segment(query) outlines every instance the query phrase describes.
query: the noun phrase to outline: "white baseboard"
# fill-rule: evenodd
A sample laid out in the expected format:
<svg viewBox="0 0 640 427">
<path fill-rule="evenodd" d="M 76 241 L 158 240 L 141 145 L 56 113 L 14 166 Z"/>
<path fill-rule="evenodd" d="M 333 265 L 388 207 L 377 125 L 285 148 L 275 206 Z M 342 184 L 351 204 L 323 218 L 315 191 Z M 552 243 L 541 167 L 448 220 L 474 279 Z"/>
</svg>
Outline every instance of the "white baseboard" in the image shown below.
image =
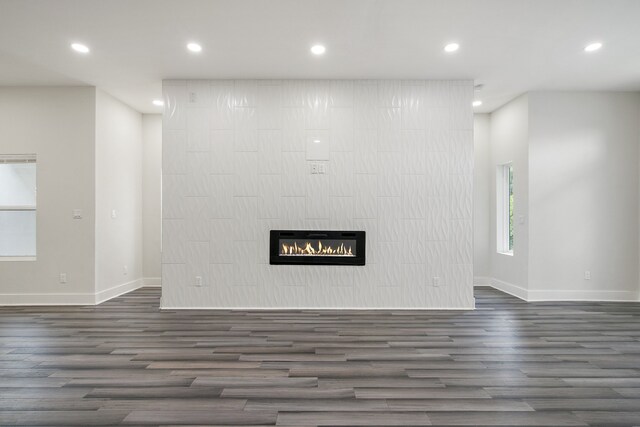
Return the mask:
<svg viewBox="0 0 640 427">
<path fill-rule="evenodd" d="M 0 306 L 47 306 L 70 305 L 96 305 L 121 295 L 145 286 L 145 279 L 138 279 L 133 281 L 115 286 L 99 292 L 93 293 L 63 293 L 23 294 L 0 294 Z"/>
<path fill-rule="evenodd" d="M 528 301 L 532 302 L 539 301 L 582 301 L 605 302 L 639 302 L 638 292 L 628 291 L 611 291 L 575 290 L 530 290 L 528 293 Z"/>
<path fill-rule="evenodd" d="M 490 278 L 489 285 L 494 288 L 523 300 L 528 301 L 528 291 L 525 289 L 519 286 L 493 278 Z"/>
<path fill-rule="evenodd" d="M 161 285 L 161 277 L 144 277 L 143 279 L 145 288 L 146 287 L 160 287 Z"/>
<path fill-rule="evenodd" d="M 638 292 L 630 291 L 604 291 L 582 290 L 528 290 L 516 285 L 493 278 L 476 277 L 474 280 L 474 286 L 489 286 L 528 302 L 559 301 L 582 301 L 605 302 L 636 302 L 640 301 L 640 296 Z"/>
<path fill-rule="evenodd" d="M 53 294 L 45 293 L 40 294 L 0 294 L 0 306 L 25 306 L 78 305 L 91 305 L 95 304 L 95 294 L 91 293 L 57 293 Z"/>
<path fill-rule="evenodd" d="M 96 292 L 94 301 L 93 303 L 97 305 L 111 299 L 121 295 L 132 291 L 145 286 L 144 279 L 140 278 L 133 281 L 111 287 L 111 288 L 98 292 Z"/>
</svg>

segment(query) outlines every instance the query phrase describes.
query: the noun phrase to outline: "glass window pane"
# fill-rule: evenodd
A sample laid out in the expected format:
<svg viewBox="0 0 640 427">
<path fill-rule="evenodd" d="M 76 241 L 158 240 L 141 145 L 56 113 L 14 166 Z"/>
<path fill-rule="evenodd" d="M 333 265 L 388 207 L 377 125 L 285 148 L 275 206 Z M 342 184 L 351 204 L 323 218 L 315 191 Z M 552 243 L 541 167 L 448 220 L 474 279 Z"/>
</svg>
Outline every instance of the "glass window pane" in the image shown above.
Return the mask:
<svg viewBox="0 0 640 427">
<path fill-rule="evenodd" d="M 8 256 L 12 257 L 27 256 L 36 256 L 36 211 L 0 211 L 0 256 Z"/>
<path fill-rule="evenodd" d="M 36 163 L 0 163 L 0 207 L 19 206 L 26 206 L 35 207 L 36 203 Z"/>
<path fill-rule="evenodd" d="M 514 219 L 513 204 L 514 200 L 513 187 L 513 169 L 512 165 L 509 166 L 508 175 L 509 197 L 509 241 L 509 250 L 512 251 L 513 249 L 513 243 Z"/>
<path fill-rule="evenodd" d="M 279 256 L 344 256 L 351 257 L 356 256 L 356 240 L 344 239 L 323 239 L 316 240 L 310 239 L 279 239 L 280 251 Z"/>
</svg>

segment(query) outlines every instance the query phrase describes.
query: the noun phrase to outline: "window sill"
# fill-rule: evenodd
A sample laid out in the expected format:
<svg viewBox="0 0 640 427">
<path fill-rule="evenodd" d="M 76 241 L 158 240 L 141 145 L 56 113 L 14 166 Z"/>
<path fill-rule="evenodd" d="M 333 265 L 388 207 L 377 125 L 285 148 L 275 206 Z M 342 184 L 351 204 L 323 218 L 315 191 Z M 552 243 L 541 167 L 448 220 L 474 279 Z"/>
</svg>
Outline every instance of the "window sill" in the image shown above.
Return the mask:
<svg viewBox="0 0 640 427">
<path fill-rule="evenodd" d="M 501 255 L 512 256 L 514 255 L 513 252 L 502 252 L 498 251 L 497 253 Z"/>
<path fill-rule="evenodd" d="M 15 262 L 16 261 L 20 262 L 21 261 L 36 261 L 36 257 L 32 256 L 13 256 L 15 257 L 9 256 L 0 256 L 0 262 L 7 261 Z"/>
</svg>

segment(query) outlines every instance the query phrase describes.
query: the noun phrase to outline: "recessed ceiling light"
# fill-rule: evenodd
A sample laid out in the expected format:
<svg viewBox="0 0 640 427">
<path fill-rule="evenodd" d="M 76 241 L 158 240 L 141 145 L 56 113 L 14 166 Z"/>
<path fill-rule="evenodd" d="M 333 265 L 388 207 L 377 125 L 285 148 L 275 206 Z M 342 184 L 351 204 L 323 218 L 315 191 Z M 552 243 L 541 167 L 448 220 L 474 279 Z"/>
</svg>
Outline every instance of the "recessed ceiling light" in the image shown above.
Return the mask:
<svg viewBox="0 0 640 427">
<path fill-rule="evenodd" d="M 71 46 L 71 48 L 77 52 L 85 54 L 90 52 L 90 48 L 85 45 L 80 43 L 72 43 Z"/>
<path fill-rule="evenodd" d="M 458 43 L 448 43 L 444 48 L 445 52 L 450 53 L 457 51 L 459 48 L 460 47 Z"/>
<path fill-rule="evenodd" d="M 584 51 L 587 52 L 593 52 L 598 50 L 602 48 L 603 44 L 600 42 L 594 42 L 585 46 Z"/>
<path fill-rule="evenodd" d="M 475 100 L 472 102 L 472 106 L 475 107 L 477 107 L 482 105 L 482 101 L 480 100 Z"/>
<path fill-rule="evenodd" d="M 201 52 L 202 51 L 202 47 L 200 44 L 192 42 L 191 42 L 187 44 L 187 49 L 192 52 L 197 53 Z"/>
<path fill-rule="evenodd" d="M 322 45 L 318 44 L 311 47 L 311 52 L 316 55 L 321 55 L 325 53 L 326 51 L 326 47 Z"/>
<path fill-rule="evenodd" d="M 164 101 L 160 99 L 156 99 L 152 101 L 152 104 L 156 106 L 164 106 Z"/>
</svg>

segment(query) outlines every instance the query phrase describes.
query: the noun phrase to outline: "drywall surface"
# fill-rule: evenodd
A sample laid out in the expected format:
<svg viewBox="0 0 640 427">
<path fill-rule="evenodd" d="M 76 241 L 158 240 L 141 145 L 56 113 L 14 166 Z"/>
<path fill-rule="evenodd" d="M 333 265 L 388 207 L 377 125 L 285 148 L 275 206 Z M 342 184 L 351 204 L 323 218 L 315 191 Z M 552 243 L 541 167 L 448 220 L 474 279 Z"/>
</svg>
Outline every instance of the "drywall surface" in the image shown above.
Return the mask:
<svg viewBox="0 0 640 427">
<path fill-rule="evenodd" d="M 95 284 L 96 297 L 99 301 L 142 285 L 142 138 L 142 115 L 106 93 L 96 90 L 95 170 L 96 194 L 95 204 L 96 266 Z"/>
<path fill-rule="evenodd" d="M 161 269 L 161 194 L 162 140 L 162 114 L 143 114 L 142 119 L 143 149 L 142 168 L 143 175 L 142 179 L 143 185 L 143 274 L 146 284 L 160 285 Z"/>
<path fill-rule="evenodd" d="M 528 148 L 529 117 L 528 106 L 528 95 L 525 94 L 515 99 L 492 113 L 490 126 L 491 132 L 491 146 L 490 185 L 491 189 L 490 208 L 490 240 L 489 249 L 492 279 L 501 282 L 503 286 L 511 287 L 510 292 L 522 295 L 528 288 L 528 258 L 529 250 L 528 241 L 529 237 L 528 222 L 529 163 Z M 513 255 L 498 253 L 497 246 L 496 203 L 496 167 L 508 163 L 513 163 L 514 216 L 516 223 L 514 227 L 514 240 Z"/>
<path fill-rule="evenodd" d="M 0 92 L 0 154 L 22 154 L 33 153 L 37 155 L 37 259 L 33 261 L 0 261 L 0 304 L 47 304 L 92 303 L 94 299 L 94 249 L 95 245 L 94 206 L 95 187 L 94 183 L 95 87 L 1 87 Z M 73 219 L 74 209 L 81 210 L 82 219 Z M 67 283 L 60 284 L 60 273 L 66 273 Z"/>
<path fill-rule="evenodd" d="M 638 299 L 638 163 L 640 135 L 640 93 L 588 92 L 534 92 L 529 95 L 530 163 L 530 230 L 529 299 Z"/>
<path fill-rule="evenodd" d="M 490 115 L 486 114 L 474 114 L 474 179 L 473 186 L 474 192 L 473 201 L 474 205 L 473 209 L 474 267 L 474 277 L 485 279 L 491 276 L 490 261 L 490 221 L 490 196 L 493 188 L 491 176 Z"/>
</svg>

